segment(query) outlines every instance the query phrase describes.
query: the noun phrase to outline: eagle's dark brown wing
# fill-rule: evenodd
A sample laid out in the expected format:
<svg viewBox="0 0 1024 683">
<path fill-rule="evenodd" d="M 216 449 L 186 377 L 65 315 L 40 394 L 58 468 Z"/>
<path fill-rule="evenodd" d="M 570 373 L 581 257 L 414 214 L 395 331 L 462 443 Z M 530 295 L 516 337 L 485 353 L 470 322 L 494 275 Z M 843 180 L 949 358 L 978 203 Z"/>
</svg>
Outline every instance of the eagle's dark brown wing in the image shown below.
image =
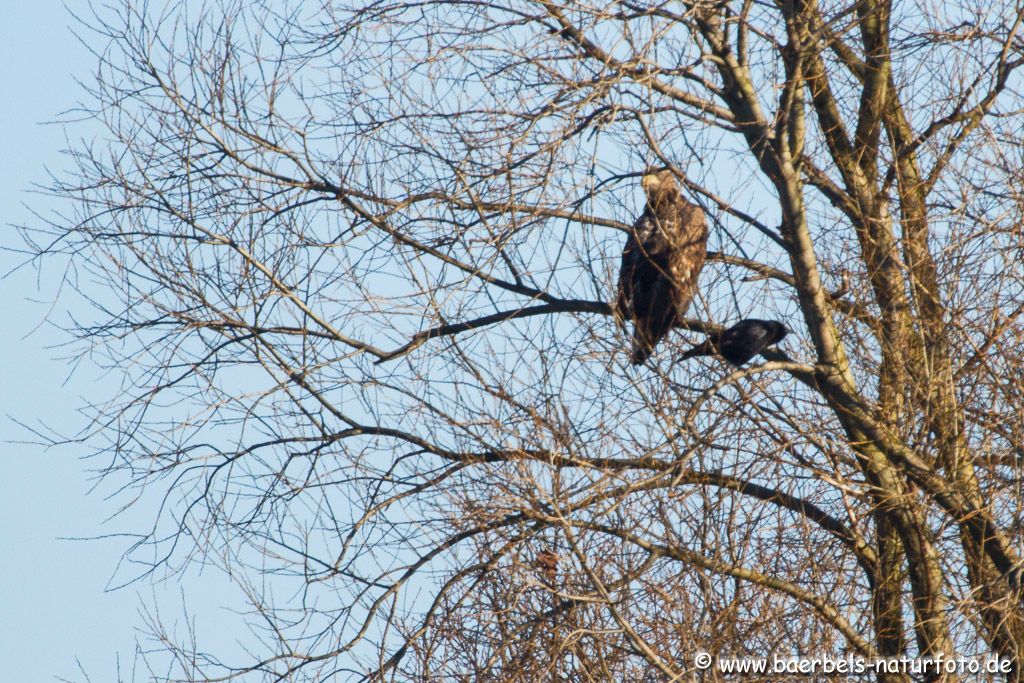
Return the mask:
<svg viewBox="0 0 1024 683">
<path fill-rule="evenodd" d="M 663 252 L 649 256 L 639 263 L 634 272 L 634 293 L 633 297 L 634 327 L 631 356 L 631 362 L 635 365 L 643 364 L 651 354 L 657 344 L 674 325 L 676 321 L 676 312 L 674 302 L 674 286 L 668 274 L 669 254 Z"/>
<path fill-rule="evenodd" d="M 634 298 L 638 287 L 642 287 L 645 279 L 639 269 L 644 266 L 657 228 L 654 215 L 648 207 L 635 223 L 624 246 L 620 268 L 618 294 L 616 304 L 616 312 L 622 320 L 635 318 Z"/>
<path fill-rule="evenodd" d="M 635 224 L 624 249 L 620 273 L 617 309 L 623 319 L 629 318 L 634 322 L 631 362 L 637 365 L 641 364 L 648 358 L 656 344 L 672 326 L 675 320 L 674 299 L 674 289 L 670 272 L 670 244 L 665 238 L 665 229 L 670 226 L 660 225 L 654 212 L 648 207 Z"/>
<path fill-rule="evenodd" d="M 640 248 L 633 233 L 628 238 L 623 251 L 620 268 L 618 290 L 614 314 L 620 322 L 633 318 L 634 274 L 641 256 Z"/>
</svg>

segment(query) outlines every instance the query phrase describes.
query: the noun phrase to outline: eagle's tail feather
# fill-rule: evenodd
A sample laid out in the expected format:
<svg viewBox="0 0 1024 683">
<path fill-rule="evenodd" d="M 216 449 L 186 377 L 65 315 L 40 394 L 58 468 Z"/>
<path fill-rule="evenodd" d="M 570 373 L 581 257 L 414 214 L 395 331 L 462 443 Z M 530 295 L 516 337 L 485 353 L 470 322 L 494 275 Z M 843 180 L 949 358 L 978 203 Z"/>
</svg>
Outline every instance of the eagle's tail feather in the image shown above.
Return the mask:
<svg viewBox="0 0 1024 683">
<path fill-rule="evenodd" d="M 631 358 L 631 364 L 635 366 L 643 365 L 653 352 L 653 346 L 650 344 L 638 334 L 634 334 L 632 341 Z"/>
</svg>

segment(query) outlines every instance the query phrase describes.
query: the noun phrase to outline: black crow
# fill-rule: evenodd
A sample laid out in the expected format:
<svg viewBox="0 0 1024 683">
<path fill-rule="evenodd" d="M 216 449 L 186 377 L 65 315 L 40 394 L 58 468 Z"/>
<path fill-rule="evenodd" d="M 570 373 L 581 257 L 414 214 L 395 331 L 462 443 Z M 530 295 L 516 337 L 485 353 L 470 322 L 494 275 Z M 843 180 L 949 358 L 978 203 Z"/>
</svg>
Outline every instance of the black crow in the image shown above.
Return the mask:
<svg viewBox="0 0 1024 683">
<path fill-rule="evenodd" d="M 703 355 L 719 355 L 733 365 L 742 366 L 767 347 L 776 343 L 785 337 L 789 330 L 780 322 L 755 319 L 744 319 L 719 333 L 710 333 L 705 341 L 691 348 L 682 355 L 682 359 Z"/>
</svg>

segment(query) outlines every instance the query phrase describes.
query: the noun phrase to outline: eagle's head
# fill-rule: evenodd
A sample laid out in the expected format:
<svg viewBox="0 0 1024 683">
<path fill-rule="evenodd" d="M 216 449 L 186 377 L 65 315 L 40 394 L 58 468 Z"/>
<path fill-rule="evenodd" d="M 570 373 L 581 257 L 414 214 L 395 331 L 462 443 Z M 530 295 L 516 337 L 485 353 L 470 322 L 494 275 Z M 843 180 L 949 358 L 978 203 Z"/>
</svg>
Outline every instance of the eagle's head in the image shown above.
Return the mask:
<svg viewBox="0 0 1024 683">
<path fill-rule="evenodd" d="M 641 184 L 650 205 L 656 207 L 674 199 L 680 192 L 674 174 L 668 167 L 647 169 L 642 177 Z"/>
</svg>

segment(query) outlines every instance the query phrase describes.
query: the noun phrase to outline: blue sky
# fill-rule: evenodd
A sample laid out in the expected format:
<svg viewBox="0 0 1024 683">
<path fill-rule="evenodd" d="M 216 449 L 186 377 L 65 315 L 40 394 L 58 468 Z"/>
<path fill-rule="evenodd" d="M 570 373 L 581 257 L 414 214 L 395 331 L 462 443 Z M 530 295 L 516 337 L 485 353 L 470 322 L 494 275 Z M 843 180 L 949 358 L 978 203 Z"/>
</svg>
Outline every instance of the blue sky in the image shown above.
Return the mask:
<svg viewBox="0 0 1024 683">
<path fill-rule="evenodd" d="M 35 426 L 44 424 L 63 432 L 73 432 L 82 425 L 76 411 L 98 380 L 96 370 L 82 364 L 69 378 L 70 364 L 56 345 L 66 337 L 45 322 L 56 295 L 56 268 L 47 268 L 38 282 L 34 269 L 22 269 L 0 280 L 3 314 L 0 373 L 0 553 L 3 564 L 0 585 L 0 653 L 4 681 L 86 680 L 83 671 L 94 681 L 115 681 L 119 656 L 123 679 L 129 681 L 141 602 L 180 587 L 142 583 L 114 592 L 105 591 L 127 541 L 124 537 L 101 540 L 61 540 L 133 530 L 146 522 L 143 512 L 135 510 L 104 524 L 104 520 L 116 511 L 115 501 L 104 500 L 105 490 L 89 491 L 94 482 L 87 470 L 99 464 L 80 460 L 81 451 L 73 447 L 46 450 L 27 442 L 33 436 L 17 422 Z M 4 105 L 0 110 L 3 155 L 0 164 L 0 211 L 4 248 L 19 244 L 10 225 L 37 222 L 29 208 L 46 215 L 59 206 L 54 199 L 28 192 L 34 184 L 47 182 L 46 168 L 58 172 L 67 165 L 58 151 L 66 144 L 62 126 L 41 125 L 74 105 L 83 95 L 74 78 L 88 79 L 94 59 L 69 31 L 74 20 L 58 0 L 4 3 L 0 32 L 0 68 Z M 5 251 L 0 254 L 0 271 L 7 273 L 23 258 Z M 68 130 L 75 137 L 89 134 L 87 121 Z"/>
</svg>

